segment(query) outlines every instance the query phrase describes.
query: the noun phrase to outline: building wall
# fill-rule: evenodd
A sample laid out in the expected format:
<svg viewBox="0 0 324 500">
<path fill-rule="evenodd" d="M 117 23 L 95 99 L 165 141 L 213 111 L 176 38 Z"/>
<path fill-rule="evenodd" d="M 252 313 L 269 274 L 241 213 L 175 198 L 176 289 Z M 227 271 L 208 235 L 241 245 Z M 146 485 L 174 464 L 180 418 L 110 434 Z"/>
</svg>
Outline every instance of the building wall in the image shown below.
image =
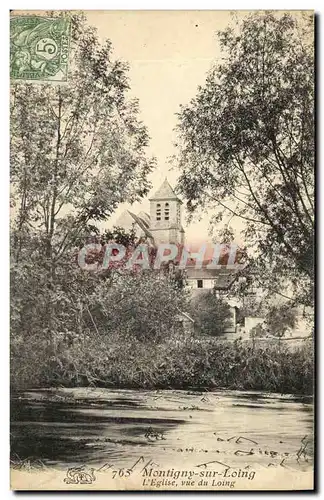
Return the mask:
<svg viewBox="0 0 324 500">
<path fill-rule="evenodd" d="M 167 228 L 163 229 L 150 229 L 150 231 L 153 237 L 155 242 L 160 243 L 181 243 L 181 234 L 179 230 L 171 228 Z"/>
<path fill-rule="evenodd" d="M 245 316 L 245 328 L 247 331 L 251 331 L 252 329 L 253 328 L 259 324 L 263 323 L 264 322 L 264 318 L 260 317 L 247 316 L 246 318 Z"/>
<path fill-rule="evenodd" d="M 178 223 L 177 216 L 177 208 L 181 204 L 176 200 L 150 200 L 150 219 L 151 229 L 163 228 L 167 228 L 174 225 Z M 180 226 L 180 219 L 179 224 Z"/>
<path fill-rule="evenodd" d="M 202 279 L 202 288 L 200 288 L 201 290 L 206 289 L 210 290 L 211 289 L 214 287 L 215 280 L 211 279 Z M 188 286 L 189 287 L 193 289 L 198 289 L 198 280 L 196 279 L 186 279 Z"/>
<path fill-rule="evenodd" d="M 150 230 L 156 242 L 175 243 L 183 243 L 183 234 L 181 230 L 181 205 L 179 201 L 175 200 L 150 200 Z"/>
</svg>

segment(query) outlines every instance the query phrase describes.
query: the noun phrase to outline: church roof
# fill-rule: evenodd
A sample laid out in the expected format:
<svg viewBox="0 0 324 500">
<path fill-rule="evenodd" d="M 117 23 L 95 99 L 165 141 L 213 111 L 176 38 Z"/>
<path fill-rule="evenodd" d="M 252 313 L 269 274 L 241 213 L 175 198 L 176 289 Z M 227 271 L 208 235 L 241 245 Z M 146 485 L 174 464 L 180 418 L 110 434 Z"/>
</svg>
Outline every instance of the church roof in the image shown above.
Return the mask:
<svg viewBox="0 0 324 500">
<path fill-rule="evenodd" d="M 160 187 L 156 192 L 150 199 L 151 200 L 176 200 L 180 201 L 179 199 L 170 185 L 166 177 L 165 179 Z"/>
<path fill-rule="evenodd" d="M 131 215 L 128 210 L 125 210 L 118 218 L 116 221 L 115 226 L 119 227 L 123 227 L 125 229 L 131 229 L 133 225 L 134 221 L 133 217 Z"/>
<path fill-rule="evenodd" d="M 128 212 L 134 220 L 136 222 L 146 235 L 149 238 L 153 241 L 154 241 L 154 239 L 152 235 L 147 226 L 146 222 L 144 222 L 144 220 L 135 214 L 131 212 L 128 209 Z"/>
<path fill-rule="evenodd" d="M 141 211 L 137 214 L 140 219 L 144 221 L 144 222 L 147 226 L 148 228 L 150 224 L 150 215 L 143 211 Z"/>
</svg>

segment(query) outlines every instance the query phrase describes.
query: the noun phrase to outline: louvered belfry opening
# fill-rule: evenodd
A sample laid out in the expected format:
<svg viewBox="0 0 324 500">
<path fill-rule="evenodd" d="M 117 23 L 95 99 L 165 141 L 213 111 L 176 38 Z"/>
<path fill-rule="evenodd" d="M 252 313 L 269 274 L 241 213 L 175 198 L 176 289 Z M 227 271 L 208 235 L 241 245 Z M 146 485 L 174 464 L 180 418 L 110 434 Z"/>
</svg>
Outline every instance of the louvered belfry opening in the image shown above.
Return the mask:
<svg viewBox="0 0 324 500">
<path fill-rule="evenodd" d="M 157 204 L 156 213 L 156 218 L 159 222 L 161 219 L 161 204 L 159 203 Z"/>
<path fill-rule="evenodd" d="M 169 203 L 167 202 L 165 203 L 164 214 L 164 218 L 167 222 L 169 219 L 169 213 L 170 215 L 169 207 Z"/>
</svg>

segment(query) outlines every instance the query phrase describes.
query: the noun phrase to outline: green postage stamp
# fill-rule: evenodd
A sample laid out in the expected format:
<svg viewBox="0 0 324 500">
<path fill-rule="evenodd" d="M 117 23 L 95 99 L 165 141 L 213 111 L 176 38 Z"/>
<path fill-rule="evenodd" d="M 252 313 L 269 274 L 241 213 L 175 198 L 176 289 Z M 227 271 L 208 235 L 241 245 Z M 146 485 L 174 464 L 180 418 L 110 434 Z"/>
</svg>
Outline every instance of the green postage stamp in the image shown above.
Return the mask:
<svg viewBox="0 0 324 500">
<path fill-rule="evenodd" d="M 70 21 L 66 18 L 50 18 L 34 16 L 13 16 L 10 20 L 10 77 L 13 79 L 46 81 L 67 81 L 67 77 L 70 43 Z"/>
</svg>

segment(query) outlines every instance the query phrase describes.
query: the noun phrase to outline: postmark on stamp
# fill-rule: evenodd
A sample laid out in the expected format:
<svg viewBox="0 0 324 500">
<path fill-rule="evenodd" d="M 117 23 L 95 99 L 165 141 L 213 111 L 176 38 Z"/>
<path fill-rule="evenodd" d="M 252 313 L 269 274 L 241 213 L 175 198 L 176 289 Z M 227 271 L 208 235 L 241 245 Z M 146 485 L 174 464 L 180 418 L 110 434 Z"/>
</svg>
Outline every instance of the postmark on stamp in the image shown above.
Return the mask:
<svg viewBox="0 0 324 500">
<path fill-rule="evenodd" d="M 10 77 L 13 79 L 26 80 L 55 81 L 62 82 L 67 81 L 68 67 L 70 44 L 70 20 L 66 18 L 52 18 L 33 16 L 13 16 L 10 20 Z"/>
</svg>

